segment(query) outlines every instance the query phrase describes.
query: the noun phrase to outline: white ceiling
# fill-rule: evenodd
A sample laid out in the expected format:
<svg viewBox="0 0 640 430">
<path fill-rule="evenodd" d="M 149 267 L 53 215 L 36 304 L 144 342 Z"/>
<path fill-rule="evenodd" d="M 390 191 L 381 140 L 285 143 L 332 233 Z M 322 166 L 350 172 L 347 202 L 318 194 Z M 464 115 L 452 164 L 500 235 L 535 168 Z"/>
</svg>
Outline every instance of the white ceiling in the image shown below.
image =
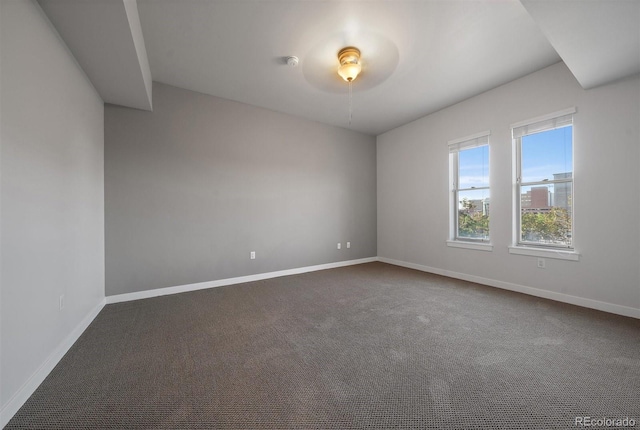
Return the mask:
<svg viewBox="0 0 640 430">
<path fill-rule="evenodd" d="M 353 120 L 350 128 L 375 135 L 557 62 L 561 60 L 519 1 L 186 1 L 138 0 L 138 6 L 150 64 L 154 80 L 180 87 L 279 111 L 339 126 L 348 127 L 348 86 L 337 74 L 337 53 L 343 46 L 354 45 L 362 51 L 363 73 L 353 82 Z M 284 64 L 282 58 L 288 54 L 300 57 L 300 65 L 294 69 Z M 373 86 L 367 81 L 378 72 L 377 63 L 386 68 Z"/>
<path fill-rule="evenodd" d="M 39 0 L 39 3 L 105 102 L 141 109 L 150 110 L 152 106 L 152 82 L 135 0 L 84 1 L 70 0 Z"/>
<path fill-rule="evenodd" d="M 635 73 L 640 72 L 640 0 L 596 1 L 521 0 L 528 12 L 539 24 L 542 30 L 584 89 L 592 88 Z"/>
<path fill-rule="evenodd" d="M 314 120 L 376 135 L 547 66 L 563 59 L 583 86 L 589 87 L 640 72 L 640 0 L 521 0 L 441 0 L 349 1 L 277 0 L 138 0 L 139 24 L 134 13 L 116 16 L 98 12 L 105 4 L 122 3 L 130 13 L 135 1 L 39 0 L 76 57 L 92 57 L 95 63 L 89 71 L 79 59 L 89 78 L 107 82 L 107 89 L 95 85 L 103 96 L 139 83 L 136 70 L 144 70 L 145 57 L 140 55 L 145 47 L 153 80 Z M 337 75 L 337 51 L 350 44 L 362 50 L 363 71 L 353 84 L 353 122 L 349 125 L 347 84 Z M 139 39 L 134 49 L 138 58 L 114 52 L 114 45 L 129 53 L 132 48 L 111 43 L 122 31 L 124 17 L 133 35 L 138 24 L 144 39 L 141 51 Z M 297 55 L 301 62 L 296 68 L 285 65 L 285 56 Z M 120 101 L 111 97 L 105 101 L 133 107 L 123 96 Z M 134 70 L 123 78 L 121 69 Z"/>
</svg>

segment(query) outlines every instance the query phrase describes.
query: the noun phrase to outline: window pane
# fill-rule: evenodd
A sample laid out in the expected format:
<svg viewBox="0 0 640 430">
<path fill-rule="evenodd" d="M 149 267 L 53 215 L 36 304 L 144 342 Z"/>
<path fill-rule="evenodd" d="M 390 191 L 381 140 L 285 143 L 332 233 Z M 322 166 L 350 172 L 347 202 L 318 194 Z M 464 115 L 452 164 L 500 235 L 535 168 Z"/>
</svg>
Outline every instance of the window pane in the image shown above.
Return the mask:
<svg viewBox="0 0 640 430">
<path fill-rule="evenodd" d="M 521 241 L 526 242 L 545 245 L 566 246 L 570 247 L 572 239 L 572 182 L 564 183 L 521 187 Z"/>
<path fill-rule="evenodd" d="M 489 145 L 459 151 L 459 188 L 462 189 L 476 187 L 489 187 Z"/>
<path fill-rule="evenodd" d="M 489 190 L 477 190 L 461 191 L 457 193 L 458 201 L 458 228 L 457 235 L 461 238 L 467 238 L 489 240 L 489 209 L 490 205 Z"/>
<path fill-rule="evenodd" d="M 568 126 L 557 129 L 546 131 L 534 134 L 523 136 L 521 142 L 522 182 L 531 182 L 558 179 L 557 175 L 572 175 L 572 126 Z"/>
</svg>

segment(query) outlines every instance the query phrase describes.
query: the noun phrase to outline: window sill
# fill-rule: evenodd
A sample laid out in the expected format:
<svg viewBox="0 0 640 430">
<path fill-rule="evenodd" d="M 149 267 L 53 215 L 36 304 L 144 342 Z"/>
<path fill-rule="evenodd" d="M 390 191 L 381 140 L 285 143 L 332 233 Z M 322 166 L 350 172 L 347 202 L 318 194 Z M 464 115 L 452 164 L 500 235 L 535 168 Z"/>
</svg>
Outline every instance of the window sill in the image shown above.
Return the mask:
<svg viewBox="0 0 640 430">
<path fill-rule="evenodd" d="M 575 251 L 550 249 L 548 248 L 539 248 L 520 246 L 509 246 L 509 254 L 525 255 L 544 258 L 558 259 L 574 261 L 579 261 L 580 254 Z"/>
<path fill-rule="evenodd" d="M 493 245 L 486 243 L 465 242 L 463 241 L 447 240 L 447 246 L 452 247 L 470 249 L 483 251 L 487 251 L 491 252 L 493 249 Z"/>
</svg>

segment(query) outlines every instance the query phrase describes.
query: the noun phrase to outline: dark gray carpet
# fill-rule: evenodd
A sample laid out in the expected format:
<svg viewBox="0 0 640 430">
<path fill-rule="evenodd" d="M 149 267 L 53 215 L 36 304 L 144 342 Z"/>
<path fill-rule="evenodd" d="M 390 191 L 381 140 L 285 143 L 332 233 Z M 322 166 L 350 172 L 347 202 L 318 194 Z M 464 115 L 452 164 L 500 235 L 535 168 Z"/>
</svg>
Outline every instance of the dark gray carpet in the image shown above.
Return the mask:
<svg viewBox="0 0 640 430">
<path fill-rule="evenodd" d="M 373 263 L 107 306 L 8 425 L 8 429 L 167 428 L 180 429 L 575 429 L 575 416 L 633 418 L 640 428 L 640 321 L 384 264 Z"/>
</svg>

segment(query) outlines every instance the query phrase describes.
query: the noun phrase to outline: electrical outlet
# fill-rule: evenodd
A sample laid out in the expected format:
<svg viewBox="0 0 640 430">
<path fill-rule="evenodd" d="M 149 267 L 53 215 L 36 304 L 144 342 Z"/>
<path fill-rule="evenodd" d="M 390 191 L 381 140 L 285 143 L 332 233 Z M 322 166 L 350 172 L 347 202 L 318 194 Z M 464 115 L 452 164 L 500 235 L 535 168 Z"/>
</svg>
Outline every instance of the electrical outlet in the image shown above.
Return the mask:
<svg viewBox="0 0 640 430">
<path fill-rule="evenodd" d="M 341 248 L 341 243 L 337 243 L 337 249 L 340 250 Z"/>
<path fill-rule="evenodd" d="M 60 311 L 64 309 L 64 295 L 60 295 L 59 298 L 59 309 Z"/>
<path fill-rule="evenodd" d="M 538 258 L 537 261 L 537 267 L 542 269 L 546 268 L 546 263 L 544 258 Z"/>
<path fill-rule="evenodd" d="M 250 259 L 256 259 L 256 253 L 255 251 L 251 251 L 250 254 Z"/>
<path fill-rule="evenodd" d="M 347 241 L 346 246 L 348 249 L 351 247 L 351 243 L 349 242 L 348 243 Z"/>
</svg>

